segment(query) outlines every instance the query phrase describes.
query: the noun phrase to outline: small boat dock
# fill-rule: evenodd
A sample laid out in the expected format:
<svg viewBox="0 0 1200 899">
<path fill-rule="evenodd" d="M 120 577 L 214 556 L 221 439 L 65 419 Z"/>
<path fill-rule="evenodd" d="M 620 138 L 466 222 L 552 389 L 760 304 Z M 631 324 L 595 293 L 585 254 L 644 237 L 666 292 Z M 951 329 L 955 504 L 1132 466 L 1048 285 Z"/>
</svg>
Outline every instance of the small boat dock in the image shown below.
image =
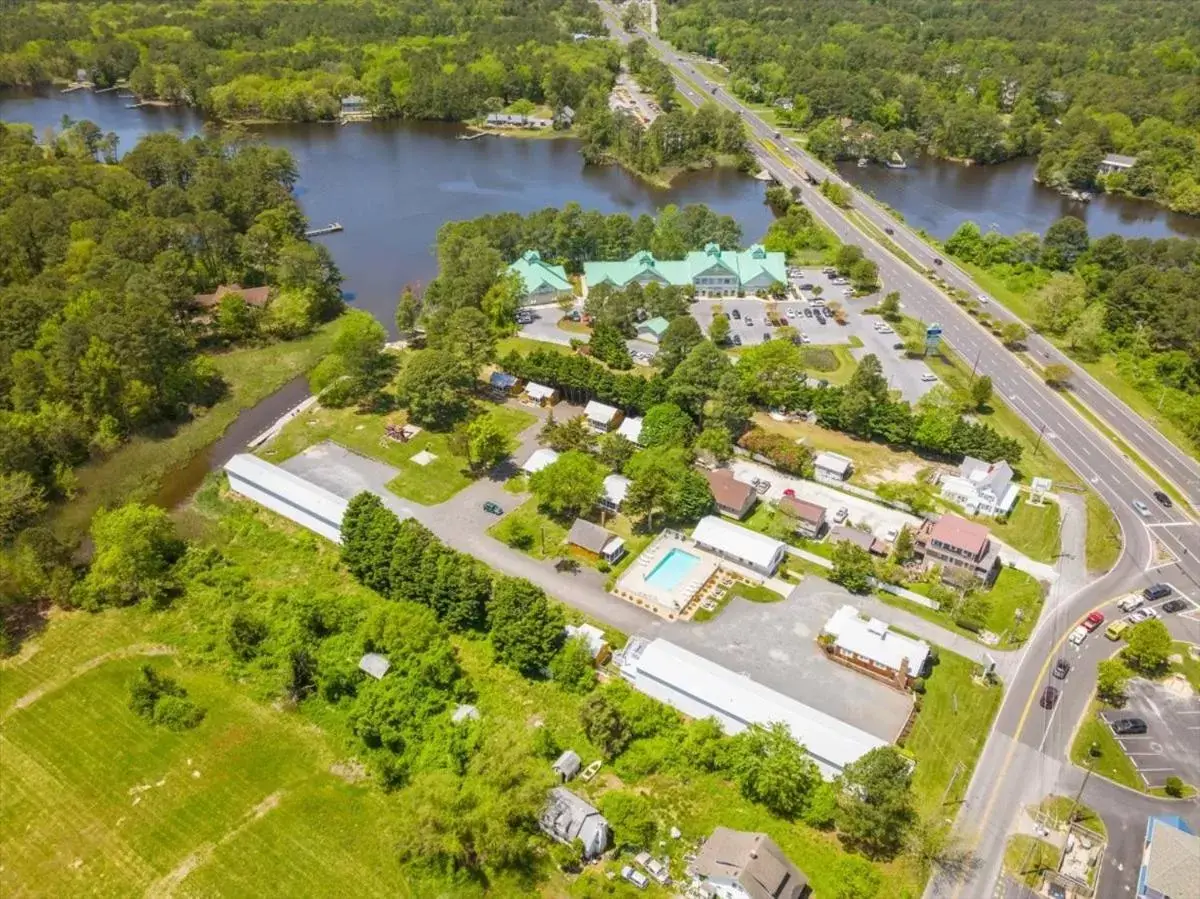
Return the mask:
<svg viewBox="0 0 1200 899">
<path fill-rule="evenodd" d="M 341 232 L 344 228 L 342 224 L 338 222 L 333 222 L 323 227 L 305 231 L 305 237 L 310 238 Z"/>
</svg>

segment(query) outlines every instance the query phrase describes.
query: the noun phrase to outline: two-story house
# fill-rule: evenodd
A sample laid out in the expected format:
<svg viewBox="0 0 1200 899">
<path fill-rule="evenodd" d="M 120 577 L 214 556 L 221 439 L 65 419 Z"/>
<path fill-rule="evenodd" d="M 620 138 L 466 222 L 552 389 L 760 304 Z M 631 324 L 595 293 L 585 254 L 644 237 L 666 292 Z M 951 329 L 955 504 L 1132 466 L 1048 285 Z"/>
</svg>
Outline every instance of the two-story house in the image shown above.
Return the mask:
<svg viewBox="0 0 1200 899">
<path fill-rule="evenodd" d="M 980 581 L 989 586 L 993 583 L 1000 569 L 999 555 L 990 538 L 990 533 L 986 527 L 953 514 L 944 514 L 940 518 L 923 522 L 914 536 L 914 550 L 927 569 L 940 564 L 943 568 L 943 580 L 953 580 L 964 574 Z"/>
</svg>

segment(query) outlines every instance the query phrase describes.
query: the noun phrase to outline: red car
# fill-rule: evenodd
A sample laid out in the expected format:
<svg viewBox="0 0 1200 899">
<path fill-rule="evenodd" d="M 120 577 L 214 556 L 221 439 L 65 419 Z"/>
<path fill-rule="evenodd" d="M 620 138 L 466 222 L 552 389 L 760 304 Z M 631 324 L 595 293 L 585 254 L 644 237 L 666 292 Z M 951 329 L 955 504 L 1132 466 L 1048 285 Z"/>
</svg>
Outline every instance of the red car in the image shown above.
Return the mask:
<svg viewBox="0 0 1200 899">
<path fill-rule="evenodd" d="M 1095 631 L 1105 620 L 1104 615 L 1098 611 L 1094 611 L 1087 616 L 1081 624 L 1089 633 Z"/>
<path fill-rule="evenodd" d="M 791 488 L 788 488 L 783 491 L 783 495 L 789 497 L 795 497 L 795 490 Z"/>
</svg>

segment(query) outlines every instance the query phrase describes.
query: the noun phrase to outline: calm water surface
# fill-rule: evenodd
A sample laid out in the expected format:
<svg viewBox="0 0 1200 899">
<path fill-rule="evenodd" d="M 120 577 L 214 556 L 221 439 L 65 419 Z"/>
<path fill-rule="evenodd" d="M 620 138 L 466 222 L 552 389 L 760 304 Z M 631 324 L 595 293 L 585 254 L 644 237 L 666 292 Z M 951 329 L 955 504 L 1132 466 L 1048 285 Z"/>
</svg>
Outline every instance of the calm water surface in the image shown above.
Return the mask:
<svg viewBox="0 0 1200 899">
<path fill-rule="evenodd" d="M 968 166 L 924 157 L 905 170 L 894 170 L 874 165 L 859 169 L 853 162 L 839 164 L 839 171 L 845 179 L 902 213 L 908 223 L 942 239 L 949 236 L 964 221 L 974 221 L 985 230 L 993 227 L 1003 233 L 1023 231 L 1044 232 L 1048 225 L 1062 216 L 1073 215 L 1085 221 L 1093 237 L 1116 233 L 1128 237 L 1200 237 L 1200 218 L 1172 213 L 1152 203 L 1122 197 L 1099 195 L 1089 203 L 1079 203 L 1035 183 L 1036 159 L 1023 159 L 990 166 Z"/>
<path fill-rule="evenodd" d="M 255 129 L 268 143 L 288 149 L 297 160 L 300 177 L 296 192 L 314 228 L 336 220 L 346 226 L 343 233 L 321 238 L 333 253 L 356 305 L 370 310 L 390 326 L 398 294 L 406 283 L 425 284 L 437 273 L 433 250 L 437 231 L 444 222 L 504 211 L 528 212 L 574 201 L 586 209 L 637 215 L 670 204 L 702 203 L 739 220 L 746 242 L 762 237 L 772 218 L 763 201 L 763 184 L 745 175 L 726 169 L 693 173 L 678 179 L 672 190 L 657 189 L 615 167 L 585 167 L 575 140 L 528 140 L 487 137 L 469 141 L 455 139 L 462 131 L 455 126 L 427 123 L 381 122 L 355 125 L 301 124 L 267 126 Z M 97 94 L 83 91 L 0 96 L 0 119 L 30 123 L 39 131 L 60 125 L 63 116 L 88 120 L 120 136 L 119 150 L 129 150 L 144 134 L 168 129 L 194 135 L 204 128 L 203 118 L 188 109 L 129 109 L 115 93 Z"/>
</svg>

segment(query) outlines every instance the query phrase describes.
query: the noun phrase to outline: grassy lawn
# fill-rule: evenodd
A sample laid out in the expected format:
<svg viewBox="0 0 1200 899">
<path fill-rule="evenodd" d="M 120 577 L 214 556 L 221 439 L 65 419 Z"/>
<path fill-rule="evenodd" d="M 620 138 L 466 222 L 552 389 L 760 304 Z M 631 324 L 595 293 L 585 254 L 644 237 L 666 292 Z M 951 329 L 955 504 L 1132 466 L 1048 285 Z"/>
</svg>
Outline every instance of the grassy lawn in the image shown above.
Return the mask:
<svg viewBox="0 0 1200 899">
<path fill-rule="evenodd" d="M 1189 649 L 1193 645 L 1185 641 L 1175 641 L 1172 645 L 1172 654 L 1181 656 L 1181 661 L 1171 663 L 1171 673 L 1183 675 L 1191 685 L 1196 692 L 1200 693 L 1200 660 L 1190 656 Z"/>
<path fill-rule="evenodd" d="M 1111 508 L 1091 489 L 1085 495 L 1085 504 L 1087 519 L 1086 546 L 1085 554 L 1088 572 L 1096 574 L 1108 571 L 1116 564 L 1122 550 L 1122 539 L 1120 529 Z"/>
<path fill-rule="evenodd" d="M 1036 561 L 1054 563 L 1060 550 L 1059 532 L 1060 518 L 1058 505 L 1050 501 L 1039 507 L 1030 504 L 1022 495 L 1006 521 L 990 518 L 978 520 L 989 528 L 994 536 Z"/>
<path fill-rule="evenodd" d="M 992 588 L 985 595 L 990 599 L 990 610 L 985 622 L 987 629 L 998 635 L 1006 635 L 1006 639 L 1001 640 L 1001 646 L 1019 645 L 1025 641 L 1038 619 L 1044 598 L 1042 587 L 1034 577 L 1025 572 L 1007 566 L 1002 568 Z M 1024 613 L 1021 622 L 1016 622 L 1015 615 L 1018 609 Z"/>
<path fill-rule="evenodd" d="M 857 364 L 848 347 L 843 345 L 831 345 L 827 346 L 808 344 L 801 349 L 802 360 L 811 377 L 826 380 L 834 386 L 844 386 L 854 374 Z"/>
<path fill-rule="evenodd" d="M 384 437 L 384 424 L 403 420 L 404 413 L 383 414 L 361 413 L 354 407 L 342 409 L 321 409 L 302 415 L 287 425 L 276 439 L 260 450 L 259 455 L 273 462 L 279 462 L 296 455 L 308 447 L 326 440 L 331 440 L 357 452 L 396 467 L 401 472 L 387 486 L 399 496 L 422 504 L 431 505 L 443 502 L 471 483 L 475 476 L 467 459 L 452 448 L 450 434 L 424 430 L 406 444 Z M 488 402 L 478 404 L 479 414 L 491 416 L 503 432 L 513 438 L 536 421 L 536 417 L 525 411 Z M 424 467 L 411 462 L 411 457 L 424 449 L 438 457 Z"/>
<path fill-rule="evenodd" d="M 1011 836 L 1006 846 L 1004 861 L 1005 870 L 1021 879 L 1025 885 L 1032 888 L 1040 884 L 1042 872 L 1047 869 L 1057 869 L 1060 857 L 1059 850 L 1047 842 L 1025 834 Z"/>
<path fill-rule="evenodd" d="M 1148 396 L 1123 378 L 1118 369 L 1117 360 L 1110 355 L 1094 362 L 1079 362 L 1082 367 L 1136 413 L 1150 423 L 1175 445 L 1193 457 L 1200 457 L 1200 451 L 1172 421 L 1160 414 L 1157 408 L 1158 396 Z"/>
<path fill-rule="evenodd" d="M 1093 772 L 1137 791 L 1145 791 L 1145 785 L 1132 762 L 1124 752 L 1109 728 L 1097 714 L 1108 707 L 1094 699 L 1089 705 L 1085 718 L 1074 739 L 1071 749 L 1071 762 L 1082 768 L 1093 767 Z M 1096 745 L 1096 755 L 1090 754 L 1089 748 Z"/>
<path fill-rule="evenodd" d="M 536 340 L 519 335 L 503 338 L 497 341 L 496 348 L 496 358 L 500 359 L 514 351 L 522 355 L 527 355 L 538 350 L 548 350 L 569 356 L 574 352 L 569 346 L 551 342 Z"/>
<path fill-rule="evenodd" d="M 539 511 L 537 498 L 532 497 L 508 513 L 488 530 L 488 534 L 500 541 L 537 559 L 556 558 L 567 533 L 567 528 L 555 520 Z"/>
<path fill-rule="evenodd" d="M 1031 811 L 1035 814 L 1039 812 L 1048 819 L 1050 826 L 1060 829 L 1065 829 L 1070 819 L 1103 836 L 1108 836 L 1104 822 L 1094 810 L 1081 803 L 1076 803 L 1072 797 L 1052 795 L 1043 800 L 1039 805 L 1032 807 Z"/>
<path fill-rule="evenodd" d="M 324 324 L 311 335 L 298 340 L 234 350 L 209 357 L 228 384 L 228 394 L 211 408 L 199 411 L 196 417 L 164 435 L 137 435 L 108 457 L 83 466 L 76 472 L 80 489 L 69 503 L 52 508 L 48 521 L 55 533 L 72 542 L 84 534 L 96 510 L 131 500 L 149 500 L 158 495 L 169 475 L 186 467 L 191 459 L 221 437 L 241 412 L 255 405 L 296 377 L 304 374 L 326 355 L 344 319 Z"/>
<path fill-rule="evenodd" d="M 969 659 L 944 649 L 938 649 L 939 661 L 925 682 L 926 688 L 916 720 L 903 745 L 917 760 L 913 781 L 917 809 L 923 816 L 952 817 L 964 797 L 975 765 L 981 752 L 1002 699 L 1002 688 L 998 685 L 980 685 L 972 679 L 978 665 Z M 955 767 L 960 762 L 965 768 L 953 781 Z"/>
</svg>

